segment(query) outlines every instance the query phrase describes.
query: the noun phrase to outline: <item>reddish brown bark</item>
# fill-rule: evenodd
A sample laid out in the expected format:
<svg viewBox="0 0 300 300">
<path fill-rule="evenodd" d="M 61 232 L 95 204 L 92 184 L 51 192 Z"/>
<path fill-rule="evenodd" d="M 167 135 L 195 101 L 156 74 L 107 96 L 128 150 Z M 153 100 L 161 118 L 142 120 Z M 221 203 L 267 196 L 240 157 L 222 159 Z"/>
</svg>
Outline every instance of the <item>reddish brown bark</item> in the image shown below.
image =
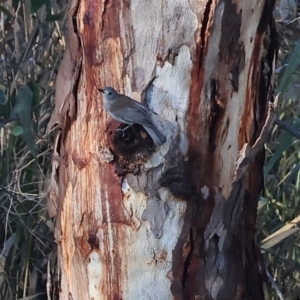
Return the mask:
<svg viewBox="0 0 300 300">
<path fill-rule="evenodd" d="M 52 192 L 59 186 L 59 200 L 57 234 L 61 272 L 61 298 L 79 299 L 263 299 L 262 284 L 263 274 L 259 251 L 255 243 L 256 206 L 262 185 L 262 150 L 263 139 L 260 135 L 267 115 L 267 104 L 270 99 L 272 65 L 267 76 L 262 76 L 264 63 L 271 64 L 274 54 L 273 46 L 263 50 L 264 40 L 269 37 L 274 1 L 179 1 L 120 1 L 72 1 L 70 13 L 68 47 L 58 76 L 56 109 L 49 127 L 56 122 L 62 123 L 60 144 L 57 150 L 59 154 L 59 183 L 51 182 Z M 119 124 L 109 119 L 103 109 L 102 100 L 96 89 L 109 85 L 138 100 L 146 100 L 151 109 L 159 113 L 154 119 L 169 140 L 161 149 L 156 149 L 148 136 L 137 126 L 121 137 L 115 131 Z"/>
</svg>

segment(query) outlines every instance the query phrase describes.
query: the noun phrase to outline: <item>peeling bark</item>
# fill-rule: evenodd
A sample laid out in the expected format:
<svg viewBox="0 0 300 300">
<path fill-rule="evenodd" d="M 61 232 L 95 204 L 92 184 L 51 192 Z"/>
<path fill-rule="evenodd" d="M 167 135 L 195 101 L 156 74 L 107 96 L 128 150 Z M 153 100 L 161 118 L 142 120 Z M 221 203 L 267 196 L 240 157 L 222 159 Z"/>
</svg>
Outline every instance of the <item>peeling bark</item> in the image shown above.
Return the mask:
<svg viewBox="0 0 300 300">
<path fill-rule="evenodd" d="M 61 276 L 60 299 L 263 299 L 262 282 L 264 278 L 263 265 L 255 240 L 256 208 L 259 194 L 262 188 L 263 144 L 272 122 L 273 112 L 268 111 L 268 102 L 272 100 L 272 77 L 275 48 L 272 39 L 272 9 L 275 1 L 227 1 L 197 0 L 156 1 L 140 0 L 114 1 L 74 0 L 71 5 L 67 49 L 57 78 L 56 107 L 48 129 L 55 123 L 62 123 L 61 136 L 56 150 L 59 156 L 58 183 L 51 182 L 52 199 L 59 199 L 57 218 L 56 239 L 58 244 Z M 154 121 L 167 137 L 167 143 L 158 149 L 140 126 L 136 125 L 126 131 L 124 136 L 115 130 L 124 126 L 108 118 L 103 108 L 101 96 L 96 89 L 111 85 L 120 92 L 144 103 L 157 114 Z M 52 181 L 56 177 L 53 170 Z"/>
</svg>

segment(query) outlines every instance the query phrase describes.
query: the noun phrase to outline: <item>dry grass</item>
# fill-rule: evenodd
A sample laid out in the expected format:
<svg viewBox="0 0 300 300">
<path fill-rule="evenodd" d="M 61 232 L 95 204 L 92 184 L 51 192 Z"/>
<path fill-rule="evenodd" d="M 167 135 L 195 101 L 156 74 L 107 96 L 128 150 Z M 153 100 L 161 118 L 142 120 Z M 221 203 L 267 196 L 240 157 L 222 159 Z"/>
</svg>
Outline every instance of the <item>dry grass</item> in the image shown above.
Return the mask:
<svg viewBox="0 0 300 300">
<path fill-rule="evenodd" d="M 292 135 L 282 128 L 275 126 L 270 142 L 266 147 L 265 182 L 266 186 L 265 197 L 261 199 L 259 206 L 258 231 L 258 239 L 264 254 L 269 281 L 265 288 L 266 294 L 266 299 L 283 299 L 288 300 L 299 299 L 300 289 L 300 237 L 298 227 L 300 220 L 300 166 L 299 159 L 300 147 L 299 138 Z M 297 1 L 280 0 L 274 13 L 278 33 L 279 49 L 279 58 L 277 66 L 277 92 L 282 92 L 278 117 L 292 130 L 299 135 L 300 121 L 299 83 L 300 57 L 300 19 L 300 6 Z"/>
<path fill-rule="evenodd" d="M 63 27 L 65 23 L 63 19 L 66 14 L 66 1 L 19 1 L 15 0 L 0 2 L 1 19 L 0 44 L 1 49 L 0 70 L 0 199 L 0 299 L 22 299 L 29 296 L 33 299 L 46 299 L 46 278 L 51 283 L 55 283 L 55 277 L 49 278 L 55 269 L 56 261 L 56 253 L 53 235 L 54 222 L 50 220 L 46 211 L 46 193 L 44 185 L 51 168 L 52 141 L 45 134 L 46 126 L 53 108 L 54 83 L 58 66 L 61 60 L 64 48 Z"/>
</svg>

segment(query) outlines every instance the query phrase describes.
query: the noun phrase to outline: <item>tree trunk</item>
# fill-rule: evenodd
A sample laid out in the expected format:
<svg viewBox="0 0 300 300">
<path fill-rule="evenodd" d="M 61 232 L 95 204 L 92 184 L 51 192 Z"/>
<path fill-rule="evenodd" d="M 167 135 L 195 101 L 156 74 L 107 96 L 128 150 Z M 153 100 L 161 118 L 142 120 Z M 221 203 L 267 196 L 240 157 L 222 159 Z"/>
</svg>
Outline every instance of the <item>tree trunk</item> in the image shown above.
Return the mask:
<svg viewBox="0 0 300 300">
<path fill-rule="evenodd" d="M 274 33 L 272 19 L 273 0 L 199 1 L 130 0 L 116 1 L 75 0 L 71 3 L 66 51 L 57 78 L 55 111 L 49 124 L 60 123 L 62 128 L 55 147 L 49 202 L 58 207 L 56 233 L 61 281 L 60 299 L 257 299 L 263 299 L 262 281 L 264 277 L 264 269 L 259 250 L 255 243 L 256 206 L 263 184 L 263 144 L 266 134 L 266 119 L 273 121 L 267 104 L 271 97 L 274 45 L 270 36 Z M 167 137 L 167 142 L 161 147 L 155 147 L 150 137 L 136 124 L 123 135 L 115 129 L 121 124 L 110 119 L 103 108 L 102 96 L 96 89 L 111 85 L 120 92 L 145 103 L 158 114 L 153 116 L 155 123 Z"/>
</svg>

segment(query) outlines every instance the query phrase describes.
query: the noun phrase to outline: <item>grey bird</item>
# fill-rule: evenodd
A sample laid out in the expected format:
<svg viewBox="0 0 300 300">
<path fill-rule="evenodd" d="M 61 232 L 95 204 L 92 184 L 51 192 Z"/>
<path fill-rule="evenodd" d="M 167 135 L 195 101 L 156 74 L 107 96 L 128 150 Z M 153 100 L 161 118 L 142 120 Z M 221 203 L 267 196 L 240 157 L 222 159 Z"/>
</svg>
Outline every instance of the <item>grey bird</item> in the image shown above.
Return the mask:
<svg viewBox="0 0 300 300">
<path fill-rule="evenodd" d="M 150 110 L 144 105 L 122 94 L 119 94 L 114 88 L 110 87 L 106 87 L 103 89 L 98 89 L 104 96 L 104 106 L 105 110 L 109 113 L 112 118 L 119 122 L 129 125 L 123 131 L 134 124 L 138 124 L 143 126 L 143 127 L 151 137 L 156 144 L 160 146 L 166 142 L 166 138 L 156 127 L 151 120 L 150 115 Z"/>
</svg>

